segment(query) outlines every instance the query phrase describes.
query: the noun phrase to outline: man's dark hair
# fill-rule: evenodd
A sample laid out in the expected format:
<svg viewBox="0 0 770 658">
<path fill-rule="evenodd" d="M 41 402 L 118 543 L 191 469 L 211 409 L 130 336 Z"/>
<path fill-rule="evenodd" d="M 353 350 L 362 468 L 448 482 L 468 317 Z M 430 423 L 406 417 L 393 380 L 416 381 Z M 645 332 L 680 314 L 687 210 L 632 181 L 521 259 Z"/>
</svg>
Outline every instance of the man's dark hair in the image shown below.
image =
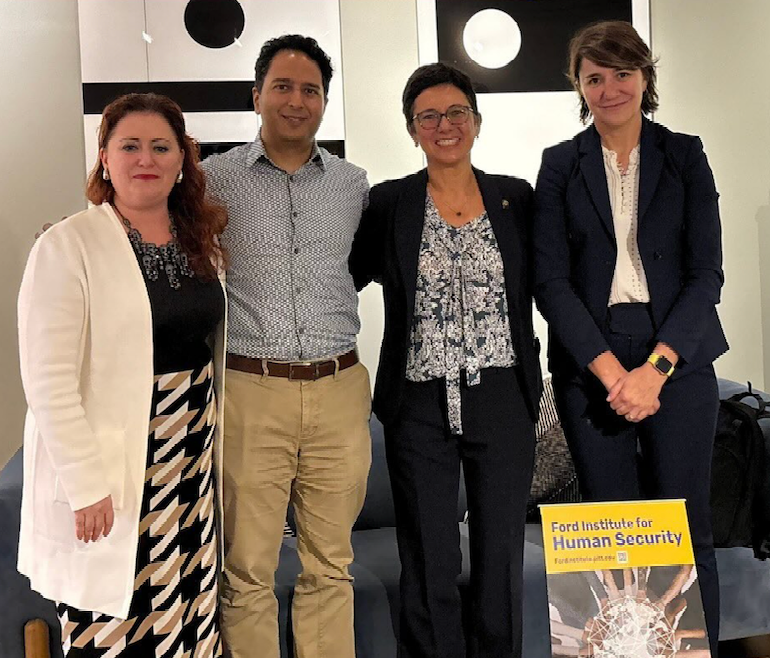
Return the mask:
<svg viewBox="0 0 770 658">
<path fill-rule="evenodd" d="M 464 73 L 458 69 L 440 62 L 422 66 L 415 70 L 407 82 L 402 97 L 403 111 L 408 130 L 412 132 L 412 121 L 414 104 L 418 96 L 428 88 L 448 84 L 454 86 L 465 94 L 473 111 L 478 115 L 477 99 L 471 79 Z"/>
<path fill-rule="evenodd" d="M 261 93 L 264 81 L 273 59 L 280 52 L 286 50 L 301 52 L 314 61 L 318 66 L 321 73 L 324 91 L 324 95 L 328 97 L 329 85 L 333 72 L 333 68 L 329 57 L 319 45 L 316 40 L 311 37 L 293 34 L 295 35 L 285 35 L 268 40 L 263 45 L 255 65 L 255 88 Z"/>
</svg>

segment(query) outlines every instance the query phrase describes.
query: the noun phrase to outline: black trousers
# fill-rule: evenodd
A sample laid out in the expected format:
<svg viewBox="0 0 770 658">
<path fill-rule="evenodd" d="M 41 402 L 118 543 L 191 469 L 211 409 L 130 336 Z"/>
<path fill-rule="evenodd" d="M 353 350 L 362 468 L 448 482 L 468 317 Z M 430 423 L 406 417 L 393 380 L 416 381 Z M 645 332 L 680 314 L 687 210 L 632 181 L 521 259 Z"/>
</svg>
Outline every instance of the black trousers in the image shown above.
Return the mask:
<svg viewBox="0 0 770 658">
<path fill-rule="evenodd" d="M 463 385 L 461 393 L 463 435 L 451 435 L 448 428 L 444 379 L 419 383 L 407 382 L 398 420 L 385 427 L 386 451 L 395 503 L 398 545 L 402 568 L 400 585 L 401 603 L 398 658 L 519 658 L 521 654 L 521 615 L 523 552 L 526 505 L 532 474 L 534 451 L 534 432 L 513 367 L 483 369 L 480 384 L 470 387 Z M 462 568 L 457 506 L 461 463 L 465 479 L 469 512 L 470 563 L 470 631 L 464 638 L 457 580 Z"/>
<path fill-rule="evenodd" d="M 680 377 L 675 376 L 662 387 L 659 412 L 637 424 L 629 423 L 614 413 L 606 401 L 607 391 L 591 373 L 567 378 L 554 374 L 553 380 L 556 403 L 577 471 L 582 494 L 587 501 L 683 498 L 686 504 L 712 656 L 716 658 L 719 627 L 719 584 L 712 537 L 710 507 L 710 479 L 712 452 L 719 402 L 717 385 L 713 367 L 709 366 Z M 621 304 L 609 308 L 604 334 L 613 353 L 628 370 L 643 364 L 655 345 L 654 329 L 646 304 Z M 637 445 L 641 450 L 641 468 L 637 453 Z"/>
</svg>

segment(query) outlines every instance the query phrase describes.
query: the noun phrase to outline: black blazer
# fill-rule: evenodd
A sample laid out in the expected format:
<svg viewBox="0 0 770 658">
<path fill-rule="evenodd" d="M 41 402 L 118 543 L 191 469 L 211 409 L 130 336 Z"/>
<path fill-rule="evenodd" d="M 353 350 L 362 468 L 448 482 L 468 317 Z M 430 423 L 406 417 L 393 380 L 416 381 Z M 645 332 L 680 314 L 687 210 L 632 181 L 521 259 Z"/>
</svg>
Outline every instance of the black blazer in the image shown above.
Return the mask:
<svg viewBox="0 0 770 658">
<path fill-rule="evenodd" d="M 640 175 L 638 205 L 638 244 L 650 292 L 650 304 L 657 340 L 672 346 L 683 361 L 677 369 L 677 377 L 709 364 L 729 348 L 715 309 L 723 282 L 720 218 L 715 183 L 699 138 L 673 132 L 644 118 L 640 143 Z M 572 139 L 545 150 L 536 188 L 536 215 L 533 239 L 535 251 L 535 299 L 549 326 L 549 364 L 551 371 L 572 374 L 583 369 L 598 355 L 609 348 L 600 328 L 604 326 L 617 253 L 614 227 L 599 135 L 593 125 Z"/>
<path fill-rule="evenodd" d="M 349 262 L 351 271 L 358 291 L 374 279 L 382 284 L 385 308 L 385 326 L 373 402 L 373 410 L 384 423 L 392 422 L 398 414 L 405 380 L 407 354 L 414 312 L 419 252 L 423 228 L 427 188 L 427 169 L 403 178 L 385 182 L 371 188 L 368 206 L 354 240 Z M 527 247 L 533 209 L 533 193 L 530 184 L 516 178 L 492 175 L 473 169 L 499 246 L 504 266 L 509 316 L 514 348 L 519 361 L 518 377 L 533 423 L 537 417 L 542 383 L 539 362 L 539 343 L 534 337 L 532 323 L 532 301 Z"/>
</svg>

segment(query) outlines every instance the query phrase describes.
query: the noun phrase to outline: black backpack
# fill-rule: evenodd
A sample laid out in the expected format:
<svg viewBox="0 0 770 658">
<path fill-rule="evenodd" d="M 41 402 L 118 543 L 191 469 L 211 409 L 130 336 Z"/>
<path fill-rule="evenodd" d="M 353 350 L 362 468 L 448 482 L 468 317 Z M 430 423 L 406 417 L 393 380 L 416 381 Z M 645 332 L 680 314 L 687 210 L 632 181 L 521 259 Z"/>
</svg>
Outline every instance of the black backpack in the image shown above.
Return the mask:
<svg viewBox="0 0 770 658">
<path fill-rule="evenodd" d="M 767 465 L 767 450 L 763 433 L 758 421 L 762 419 L 770 419 L 766 401 L 753 392 L 749 382 L 748 391 L 739 393 L 720 401 L 712 463 L 711 504 L 714 546 L 721 547 L 752 546 L 757 558 L 763 560 L 770 556 L 770 481 Z M 748 398 L 753 398 L 757 403 L 756 407 L 743 402 Z"/>
</svg>

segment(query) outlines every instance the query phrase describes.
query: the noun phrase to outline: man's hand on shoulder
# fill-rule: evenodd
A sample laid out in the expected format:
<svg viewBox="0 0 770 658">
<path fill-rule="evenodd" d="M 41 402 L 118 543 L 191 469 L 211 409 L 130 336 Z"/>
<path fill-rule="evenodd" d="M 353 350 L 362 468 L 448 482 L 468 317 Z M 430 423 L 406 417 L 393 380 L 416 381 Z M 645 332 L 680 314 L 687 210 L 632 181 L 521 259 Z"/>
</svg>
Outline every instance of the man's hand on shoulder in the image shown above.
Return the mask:
<svg viewBox="0 0 770 658">
<path fill-rule="evenodd" d="M 53 225 L 53 223 L 48 222 L 43 224 L 40 230 L 35 233 L 35 238 L 36 240 L 40 238 L 44 232 L 51 228 Z M 66 216 L 62 216 L 59 221 L 66 219 Z"/>
</svg>

